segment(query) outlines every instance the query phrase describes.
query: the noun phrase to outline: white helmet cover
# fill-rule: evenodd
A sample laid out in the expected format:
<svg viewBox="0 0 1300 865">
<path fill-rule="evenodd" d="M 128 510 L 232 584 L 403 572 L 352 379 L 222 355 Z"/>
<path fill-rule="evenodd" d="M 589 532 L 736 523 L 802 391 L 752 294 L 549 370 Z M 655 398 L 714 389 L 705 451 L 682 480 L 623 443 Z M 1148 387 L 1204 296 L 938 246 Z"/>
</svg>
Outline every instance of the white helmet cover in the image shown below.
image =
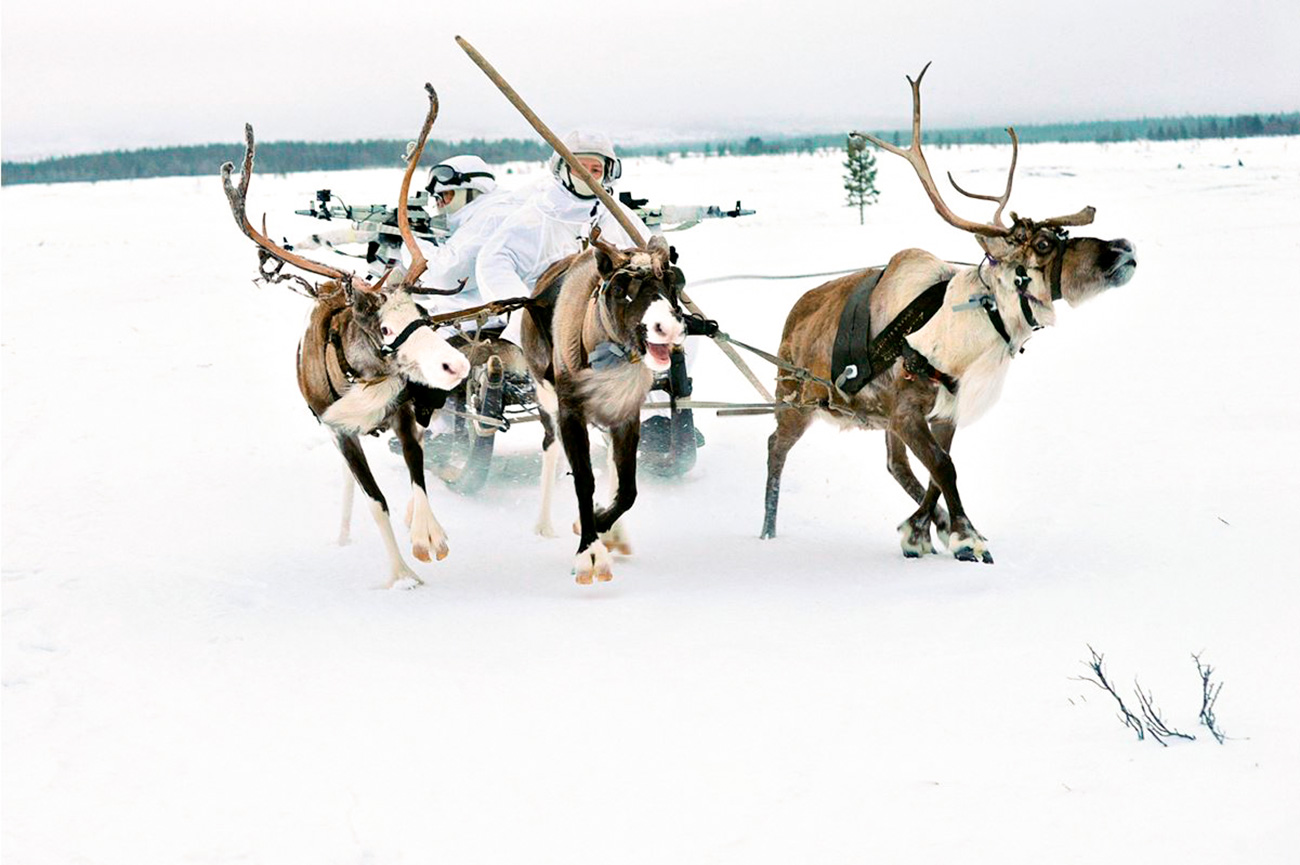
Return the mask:
<svg viewBox="0 0 1300 865">
<path fill-rule="evenodd" d="M 608 190 L 612 190 L 615 182 L 621 175 L 621 162 L 616 153 L 612 140 L 607 134 L 596 132 L 575 130 L 566 134 L 562 139 L 563 144 L 575 155 L 595 155 L 604 158 L 604 175 L 600 183 Z M 590 195 L 582 195 L 575 187 L 568 166 L 556 151 L 550 158 L 548 166 L 552 174 L 572 192 L 582 197 L 595 197 Z"/>
</svg>

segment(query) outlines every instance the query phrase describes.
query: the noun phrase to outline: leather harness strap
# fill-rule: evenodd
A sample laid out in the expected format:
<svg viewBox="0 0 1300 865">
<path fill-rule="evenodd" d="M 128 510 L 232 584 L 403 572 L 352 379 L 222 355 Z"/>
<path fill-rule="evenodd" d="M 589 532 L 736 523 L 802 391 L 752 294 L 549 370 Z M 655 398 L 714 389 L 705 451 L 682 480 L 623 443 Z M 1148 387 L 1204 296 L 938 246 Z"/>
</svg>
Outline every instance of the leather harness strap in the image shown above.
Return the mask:
<svg viewBox="0 0 1300 865">
<path fill-rule="evenodd" d="M 844 312 L 832 354 L 832 378 L 840 390 L 849 395 L 855 394 L 874 378 L 888 369 L 907 347 L 906 337 L 918 330 L 935 315 L 942 306 L 949 282 L 945 279 L 931 286 L 911 301 L 874 339 L 868 342 L 869 326 L 868 315 L 869 293 L 881 277 L 878 273 L 864 279 L 854 291 Z"/>
<path fill-rule="evenodd" d="M 958 387 L 958 380 L 951 376 L 935 368 L 924 355 L 905 343 L 902 350 L 904 374 L 908 377 L 925 379 L 942 385 L 951 393 L 955 395 Z"/>
<path fill-rule="evenodd" d="M 340 313 L 351 308 L 341 307 L 331 312 L 327 322 L 328 334 L 324 358 L 327 380 L 333 401 L 340 399 L 344 391 L 361 377 L 348 365 L 342 339 L 342 326 L 338 319 Z"/>
<path fill-rule="evenodd" d="M 870 338 L 870 300 L 872 292 L 883 274 L 883 270 L 874 270 L 863 277 L 853 289 L 842 312 L 832 349 L 831 378 L 841 390 L 848 394 L 854 394 L 867 384 L 873 376 L 868 353 Z"/>
</svg>

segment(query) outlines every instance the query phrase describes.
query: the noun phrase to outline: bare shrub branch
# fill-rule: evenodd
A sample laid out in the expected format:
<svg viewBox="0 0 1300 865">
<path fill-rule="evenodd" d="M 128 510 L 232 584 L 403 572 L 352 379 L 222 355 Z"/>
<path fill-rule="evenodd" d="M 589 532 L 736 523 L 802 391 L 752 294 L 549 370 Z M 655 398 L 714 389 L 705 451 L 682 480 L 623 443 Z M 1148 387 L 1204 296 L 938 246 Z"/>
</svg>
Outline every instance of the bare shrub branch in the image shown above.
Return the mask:
<svg viewBox="0 0 1300 865">
<path fill-rule="evenodd" d="M 1144 691 L 1135 677 L 1135 692 L 1139 701 L 1140 710 L 1148 731 L 1154 740 L 1168 748 L 1167 738 L 1180 738 L 1190 741 L 1195 741 L 1195 736 L 1183 733 L 1167 725 L 1164 721 L 1150 691 Z"/>
<path fill-rule="evenodd" d="M 1122 699 L 1106 678 L 1103 668 L 1104 655 L 1099 654 L 1092 646 L 1088 645 L 1092 660 L 1082 662 L 1092 670 L 1096 677 L 1084 676 L 1074 677 L 1079 680 L 1089 682 L 1110 693 L 1117 703 L 1120 710 L 1120 718 L 1126 726 L 1134 730 L 1139 740 L 1145 739 L 1145 730 L 1142 720 L 1136 716 L 1127 708 Z"/>
<path fill-rule="evenodd" d="M 1216 684 L 1210 681 L 1215 669 L 1208 664 L 1202 664 L 1199 654 L 1192 654 L 1202 681 L 1202 706 L 1200 712 L 1200 723 L 1207 727 L 1216 740 L 1222 745 L 1227 737 L 1218 726 L 1214 707 L 1223 686 L 1222 681 Z"/>
</svg>

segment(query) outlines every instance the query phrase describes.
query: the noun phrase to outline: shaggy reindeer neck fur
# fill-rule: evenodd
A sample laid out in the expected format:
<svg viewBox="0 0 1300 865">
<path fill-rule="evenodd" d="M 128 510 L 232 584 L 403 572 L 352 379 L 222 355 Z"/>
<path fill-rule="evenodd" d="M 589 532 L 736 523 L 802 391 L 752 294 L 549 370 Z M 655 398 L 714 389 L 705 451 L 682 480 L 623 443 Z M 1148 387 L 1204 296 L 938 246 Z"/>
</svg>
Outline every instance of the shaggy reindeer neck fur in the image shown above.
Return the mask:
<svg viewBox="0 0 1300 865">
<path fill-rule="evenodd" d="M 594 250 L 578 255 L 569 267 L 556 303 L 552 319 L 553 362 L 558 387 L 571 393 L 584 408 L 594 423 L 608 425 L 637 413 L 653 382 L 653 374 L 643 363 L 635 362 L 617 364 L 601 370 L 592 369 L 588 360 L 599 344 L 607 342 L 629 345 L 632 334 L 620 333 L 597 293 L 603 282 L 597 267 Z"/>
<path fill-rule="evenodd" d="M 394 372 L 393 364 L 380 356 L 377 313 L 382 301 L 377 297 L 359 297 L 350 305 L 338 283 L 327 283 L 322 290 L 299 348 L 298 377 L 300 390 L 314 415 L 325 424 L 347 434 L 367 433 L 381 427 L 403 397 L 404 380 Z"/>
<path fill-rule="evenodd" d="M 1048 281 L 1043 271 L 1027 271 L 1029 282 L 1023 289 L 1017 287 L 1014 268 L 982 264 L 960 271 L 951 279 L 942 307 L 930 322 L 908 337 L 908 343 L 940 371 L 956 379 L 959 383 L 956 395 L 940 388 L 932 415 L 966 424 L 973 422 L 995 403 L 1000 394 L 1012 358 L 1021 351 L 1036 327 L 1026 320 L 1021 307 L 1021 291 L 1025 293 L 1037 325 L 1044 327 L 1055 324 Z M 1006 337 L 1000 333 L 987 312 L 981 307 L 970 308 L 966 301 L 982 295 L 990 295 L 1000 314 Z M 968 306 L 956 311 L 953 306 Z"/>
</svg>

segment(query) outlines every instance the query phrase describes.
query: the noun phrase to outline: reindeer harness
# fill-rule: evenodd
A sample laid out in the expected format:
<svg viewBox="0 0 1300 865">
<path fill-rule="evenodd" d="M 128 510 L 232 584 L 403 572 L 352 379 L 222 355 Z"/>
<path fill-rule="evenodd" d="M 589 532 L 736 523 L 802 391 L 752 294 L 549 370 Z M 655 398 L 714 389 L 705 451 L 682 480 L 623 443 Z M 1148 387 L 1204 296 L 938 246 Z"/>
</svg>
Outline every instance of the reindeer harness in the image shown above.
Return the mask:
<svg viewBox="0 0 1300 865">
<path fill-rule="evenodd" d="M 603 280 L 590 299 L 596 306 L 598 321 L 607 335 L 614 337 L 617 331 L 609 306 L 611 285 L 618 276 L 626 274 L 632 278 L 628 288 L 629 295 L 633 286 L 639 286 L 655 269 L 651 267 L 625 265 Z M 588 364 L 595 370 L 604 370 L 613 368 L 624 363 L 638 364 L 643 357 L 635 347 L 612 339 L 598 343 L 588 357 Z M 680 308 L 677 293 L 669 288 L 666 298 L 680 316 Z"/>
<path fill-rule="evenodd" d="M 347 361 L 343 338 L 343 331 L 348 322 L 340 319 L 339 313 L 350 310 L 351 306 L 343 306 L 332 311 L 326 323 L 328 334 L 325 342 L 323 362 L 332 402 L 338 401 L 346 391 L 358 383 L 364 384 L 376 379 L 368 379 L 354 369 Z M 406 388 L 413 401 L 417 420 L 423 426 L 427 426 L 433 412 L 444 405 L 449 392 L 406 380 Z M 395 355 L 400 346 L 421 326 L 437 326 L 426 318 L 421 318 L 410 323 L 390 345 L 373 344 L 380 357 L 386 360 Z"/>
<path fill-rule="evenodd" d="M 901 356 L 905 373 L 941 384 L 951 392 L 956 393 L 957 380 L 936 368 L 906 342 L 906 337 L 922 327 L 941 307 L 949 282 L 945 280 L 931 286 L 918 296 L 872 340 L 870 334 L 870 296 L 883 274 L 882 270 L 866 275 L 852 291 L 842 313 L 832 350 L 831 376 L 836 388 L 850 396 L 857 393 Z M 977 275 L 987 291 L 953 307 L 957 311 L 982 307 L 993 327 L 1013 354 L 1013 342 L 991 288 L 983 278 L 981 262 L 977 267 Z M 1033 313 L 1028 288 L 1032 282 L 1025 267 L 1018 266 L 1014 280 L 1021 314 L 1030 328 L 1036 330 L 1041 327 Z M 1068 232 L 1057 229 L 1057 249 L 1048 275 L 1053 302 L 1061 297 L 1061 275 Z M 990 255 L 986 254 L 987 263 L 998 264 Z"/>
<path fill-rule="evenodd" d="M 881 277 L 882 271 L 866 276 L 852 292 L 841 316 L 839 327 L 832 350 L 831 376 L 836 388 L 849 395 L 855 394 L 888 368 L 901 354 L 905 359 L 905 369 L 941 383 L 951 390 L 955 390 L 955 380 L 937 371 L 926 360 L 923 368 L 914 358 L 908 366 L 908 352 L 925 361 L 906 341 L 907 336 L 924 326 L 941 308 L 949 280 L 935 283 L 910 302 L 873 340 L 869 340 L 870 328 L 869 306 L 871 293 Z"/>
<path fill-rule="evenodd" d="M 984 279 L 982 269 L 985 262 L 995 265 L 999 262 L 986 252 L 985 260 L 977 266 L 977 276 L 988 291 L 982 294 L 972 296 L 967 302 L 953 306 L 956 311 L 978 307 L 983 308 L 992 325 L 1008 347 L 1009 353 L 1014 353 L 1010 336 L 997 305 L 992 289 Z M 1062 298 L 1061 279 L 1066 247 L 1068 242 L 1068 232 L 1058 227 L 1055 232 L 1057 244 L 1048 275 L 1051 301 L 1055 302 Z M 1037 330 L 1042 328 L 1032 311 L 1031 300 L 1028 290 L 1031 281 L 1025 266 L 1017 266 L 1014 280 L 1022 316 L 1031 329 Z M 1019 353 L 1025 351 L 1021 346 Z"/>
</svg>

